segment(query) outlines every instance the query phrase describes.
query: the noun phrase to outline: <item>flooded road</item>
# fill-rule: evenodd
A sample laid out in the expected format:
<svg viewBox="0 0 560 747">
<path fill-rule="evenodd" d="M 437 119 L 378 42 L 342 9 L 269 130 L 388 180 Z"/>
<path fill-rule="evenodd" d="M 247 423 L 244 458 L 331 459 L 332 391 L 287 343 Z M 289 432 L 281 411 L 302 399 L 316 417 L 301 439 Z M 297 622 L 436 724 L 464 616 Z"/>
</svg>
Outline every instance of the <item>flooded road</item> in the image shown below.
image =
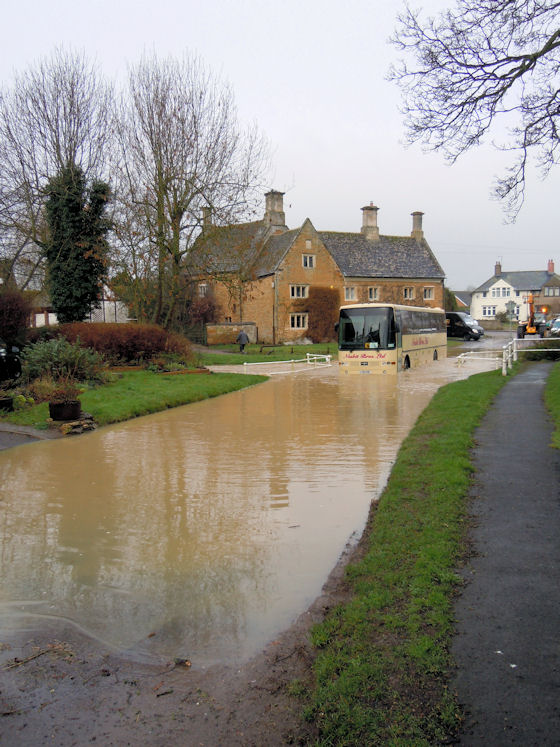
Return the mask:
<svg viewBox="0 0 560 747">
<path fill-rule="evenodd" d="M 19 446 L 0 453 L 0 642 L 43 627 L 70 623 L 92 637 L 132 656 L 187 657 L 197 666 L 245 660 L 286 627 L 313 601 L 349 541 L 357 540 L 364 526 L 371 501 L 380 496 L 403 438 L 440 384 L 490 367 L 484 362 L 458 367 L 451 360 L 394 377 L 339 376 L 336 367 L 274 376 L 264 384 L 214 399 L 108 427 L 84 436 Z"/>
</svg>

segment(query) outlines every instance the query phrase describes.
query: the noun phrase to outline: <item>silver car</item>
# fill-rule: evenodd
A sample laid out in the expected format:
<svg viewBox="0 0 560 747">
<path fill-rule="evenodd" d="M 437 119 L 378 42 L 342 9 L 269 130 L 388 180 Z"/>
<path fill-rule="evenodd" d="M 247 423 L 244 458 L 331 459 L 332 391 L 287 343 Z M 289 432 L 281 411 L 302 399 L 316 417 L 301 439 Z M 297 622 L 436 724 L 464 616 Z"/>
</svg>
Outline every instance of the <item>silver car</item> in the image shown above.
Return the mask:
<svg viewBox="0 0 560 747">
<path fill-rule="evenodd" d="M 558 318 L 554 319 L 550 327 L 549 331 L 549 335 L 551 336 L 560 337 L 560 317 L 556 317 Z"/>
</svg>

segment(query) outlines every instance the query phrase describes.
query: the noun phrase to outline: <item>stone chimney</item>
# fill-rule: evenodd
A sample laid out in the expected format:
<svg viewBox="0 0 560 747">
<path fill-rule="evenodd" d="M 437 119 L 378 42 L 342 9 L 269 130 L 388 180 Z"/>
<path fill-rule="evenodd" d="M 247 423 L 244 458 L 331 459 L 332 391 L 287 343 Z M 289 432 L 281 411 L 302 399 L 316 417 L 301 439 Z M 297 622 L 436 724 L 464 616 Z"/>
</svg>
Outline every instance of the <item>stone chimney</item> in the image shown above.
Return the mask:
<svg viewBox="0 0 560 747">
<path fill-rule="evenodd" d="M 422 217 L 425 213 L 418 211 L 416 211 L 411 214 L 413 218 L 413 224 L 412 228 L 411 237 L 417 239 L 415 240 L 420 240 L 424 238 L 424 233 L 422 227 Z"/>
<path fill-rule="evenodd" d="M 494 274 L 497 278 L 498 277 L 501 275 L 502 270 L 501 266 L 501 262 L 497 261 L 495 264 L 495 270 Z"/>
<path fill-rule="evenodd" d="M 285 215 L 283 207 L 283 199 L 284 193 L 278 191 L 272 190 L 265 194 L 265 198 L 266 202 L 265 206 L 264 223 L 266 227 L 273 228 L 279 228 L 287 230 L 285 223 Z"/>
<path fill-rule="evenodd" d="M 555 274 L 555 268 L 554 261 L 551 259 L 548 260 L 547 272 L 550 276 L 551 275 Z"/>
<path fill-rule="evenodd" d="M 367 239 L 371 241 L 375 241 L 379 240 L 379 229 L 377 225 L 377 217 L 378 207 L 374 206 L 371 201 L 369 205 L 361 208 L 363 215 L 361 232 L 365 237 Z"/>
<path fill-rule="evenodd" d="M 212 225 L 212 209 L 209 205 L 202 208 L 202 226 L 204 230 Z"/>
</svg>

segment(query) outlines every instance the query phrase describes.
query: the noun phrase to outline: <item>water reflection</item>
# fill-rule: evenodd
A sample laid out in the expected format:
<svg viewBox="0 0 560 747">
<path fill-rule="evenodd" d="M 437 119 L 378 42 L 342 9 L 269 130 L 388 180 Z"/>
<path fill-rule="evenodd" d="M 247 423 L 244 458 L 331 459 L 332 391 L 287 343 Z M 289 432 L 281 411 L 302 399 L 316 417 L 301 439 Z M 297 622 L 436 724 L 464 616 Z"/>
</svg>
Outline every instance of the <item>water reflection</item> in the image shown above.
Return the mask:
<svg viewBox="0 0 560 747">
<path fill-rule="evenodd" d="M 216 399 L 154 415 L 73 439 L 40 442 L 0 452 L 0 516 L 1 632 L 6 635 L 22 626 L 40 626 L 45 619 L 70 620 L 101 640 L 134 654 L 149 653 L 164 656 L 188 656 L 196 665 L 248 657 L 293 620 L 313 600 L 351 535 L 362 530 L 371 500 L 380 494 L 401 441 L 435 390 L 445 380 L 467 374 L 446 363 L 435 374 L 397 377 L 338 377 L 335 368 L 300 375 L 276 377 L 265 384 Z"/>
</svg>

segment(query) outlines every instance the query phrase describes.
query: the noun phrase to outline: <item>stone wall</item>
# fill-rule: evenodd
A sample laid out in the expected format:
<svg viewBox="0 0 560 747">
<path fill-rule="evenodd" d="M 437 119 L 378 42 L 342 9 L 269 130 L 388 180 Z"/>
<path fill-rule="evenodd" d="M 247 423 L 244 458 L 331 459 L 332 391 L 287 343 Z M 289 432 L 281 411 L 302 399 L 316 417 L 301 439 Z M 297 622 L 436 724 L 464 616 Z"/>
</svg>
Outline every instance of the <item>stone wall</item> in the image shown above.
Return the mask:
<svg viewBox="0 0 560 747">
<path fill-rule="evenodd" d="M 207 340 L 208 345 L 230 344 L 235 343 L 239 332 L 243 329 L 247 334 L 250 343 L 256 343 L 258 340 L 258 328 L 254 322 L 240 323 L 235 323 L 210 324 L 206 324 Z"/>
</svg>

